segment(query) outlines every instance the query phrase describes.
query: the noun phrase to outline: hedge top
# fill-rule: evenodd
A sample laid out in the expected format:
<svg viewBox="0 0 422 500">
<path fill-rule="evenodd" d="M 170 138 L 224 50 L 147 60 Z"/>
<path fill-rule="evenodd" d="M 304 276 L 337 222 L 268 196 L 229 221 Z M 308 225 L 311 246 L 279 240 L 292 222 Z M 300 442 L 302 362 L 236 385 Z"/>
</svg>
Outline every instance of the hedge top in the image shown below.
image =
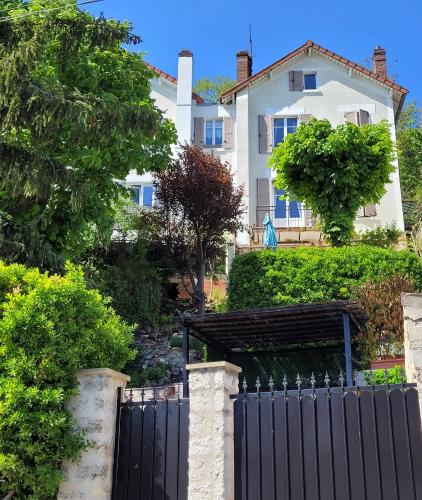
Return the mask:
<svg viewBox="0 0 422 500">
<path fill-rule="evenodd" d="M 275 251 L 268 250 L 253 252 L 237 256 L 234 260 L 229 274 L 228 307 L 230 311 L 282 305 L 341 300 L 352 297 L 354 288 L 370 280 L 376 281 L 385 277 L 400 273 L 409 276 L 417 290 L 422 288 L 422 262 L 415 254 L 407 250 L 399 251 L 360 245 L 347 247 L 333 248 L 306 247 L 282 249 Z"/>
</svg>

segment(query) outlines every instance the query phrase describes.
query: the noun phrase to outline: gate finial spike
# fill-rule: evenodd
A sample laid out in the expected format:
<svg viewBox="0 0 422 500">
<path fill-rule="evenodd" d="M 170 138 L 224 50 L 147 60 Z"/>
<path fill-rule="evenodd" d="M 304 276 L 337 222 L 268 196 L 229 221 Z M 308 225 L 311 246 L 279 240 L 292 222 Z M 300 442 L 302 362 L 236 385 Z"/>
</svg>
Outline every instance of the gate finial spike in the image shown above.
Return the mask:
<svg viewBox="0 0 422 500">
<path fill-rule="evenodd" d="M 301 389 L 302 380 L 300 374 L 298 373 L 296 380 L 296 384 L 298 388 L 299 392 Z"/>
<path fill-rule="evenodd" d="M 344 378 L 344 374 L 342 369 L 340 369 L 339 380 L 339 384 L 342 389 L 344 386 L 345 379 Z"/>
<path fill-rule="evenodd" d="M 370 384 L 372 387 L 373 389 L 374 383 L 374 373 L 372 368 L 371 366 L 369 374 L 370 378 Z"/>
<path fill-rule="evenodd" d="M 389 384 L 389 373 L 387 368 L 384 369 L 384 374 L 385 382 L 388 387 Z"/>
<path fill-rule="evenodd" d="M 288 382 L 286 374 L 284 372 L 283 378 L 283 382 L 282 380 L 284 393 L 285 393 L 287 392 L 287 388 Z"/>
<path fill-rule="evenodd" d="M 259 394 L 260 392 L 261 384 L 259 376 L 258 376 L 256 380 L 256 385 L 257 393 Z"/>
<path fill-rule="evenodd" d="M 247 385 L 246 378 L 244 375 L 243 380 L 242 386 L 244 394 L 246 394 L 247 390 Z"/>
<path fill-rule="evenodd" d="M 314 372 L 312 372 L 310 380 L 311 384 L 312 391 L 313 390 L 315 389 L 316 380 L 314 374 Z"/>
<path fill-rule="evenodd" d="M 328 373 L 328 371 L 326 371 L 324 379 L 325 385 L 328 390 L 330 383 L 330 379 Z"/>
<path fill-rule="evenodd" d="M 358 382 L 358 372 L 355 370 L 353 373 L 353 378 L 354 384 L 357 388 Z"/>
<path fill-rule="evenodd" d="M 269 379 L 269 388 L 271 393 L 273 393 L 274 385 L 272 374 Z"/>
</svg>

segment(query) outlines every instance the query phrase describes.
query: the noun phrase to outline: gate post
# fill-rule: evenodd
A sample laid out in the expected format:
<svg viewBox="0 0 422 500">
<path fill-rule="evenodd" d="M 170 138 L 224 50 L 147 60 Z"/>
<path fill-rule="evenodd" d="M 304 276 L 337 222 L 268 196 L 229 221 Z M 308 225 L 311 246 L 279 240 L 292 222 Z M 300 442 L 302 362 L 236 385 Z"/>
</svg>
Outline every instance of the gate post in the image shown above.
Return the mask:
<svg viewBox="0 0 422 500">
<path fill-rule="evenodd" d="M 234 500 L 234 438 L 233 401 L 230 396 L 238 393 L 238 375 L 242 369 L 226 361 L 187 365 L 190 374 L 189 383 L 190 404 L 189 425 L 189 471 L 188 494 L 189 500 Z"/>
<path fill-rule="evenodd" d="M 419 403 L 422 415 L 422 294 L 414 293 L 403 293 L 401 298 L 403 307 L 404 325 L 404 340 L 405 366 L 407 382 L 416 382 L 419 396 Z"/>
<path fill-rule="evenodd" d="M 117 408 L 117 396 L 119 387 L 123 388 L 130 377 L 114 370 L 105 368 L 79 370 L 76 374 L 79 385 L 79 393 L 69 400 L 67 407 L 72 414 L 79 428 L 86 431 L 85 438 L 91 442 L 92 446 L 83 451 L 78 462 L 65 461 L 62 466 L 64 478 L 59 490 L 58 500 L 87 498 L 86 499 L 111 500 Z"/>
</svg>

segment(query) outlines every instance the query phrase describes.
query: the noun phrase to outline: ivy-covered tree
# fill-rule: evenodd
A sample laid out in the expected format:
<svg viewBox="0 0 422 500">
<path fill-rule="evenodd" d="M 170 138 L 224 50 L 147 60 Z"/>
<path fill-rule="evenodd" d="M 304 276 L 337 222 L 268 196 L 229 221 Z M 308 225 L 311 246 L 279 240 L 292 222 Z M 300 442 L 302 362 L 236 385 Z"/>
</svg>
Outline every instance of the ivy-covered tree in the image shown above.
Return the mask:
<svg viewBox="0 0 422 500">
<path fill-rule="evenodd" d="M 143 62 L 141 55 L 124 49 L 121 44 L 139 44 L 140 37 L 133 35 L 129 24 L 93 16 L 78 9 L 75 0 L 64 0 L 59 11 L 54 0 L 11 0 L 0 4 L 0 149 L 0 256 L 5 259 L 51 269 L 60 268 L 64 260 L 82 251 L 92 229 L 110 233 L 114 204 L 123 190 L 115 180 L 124 178 L 132 168 L 140 172 L 165 169 L 171 154 L 170 144 L 176 140 L 174 127 L 155 106 L 150 96 L 151 72 Z"/>
<path fill-rule="evenodd" d="M 347 243 L 353 234 L 353 223 L 359 208 L 369 203 L 377 203 L 385 193 L 385 184 L 390 182 L 389 177 L 394 170 L 393 163 L 393 145 L 388 124 L 384 122 L 377 124 L 370 124 L 359 127 L 350 123 L 333 128 L 328 120 L 320 120 L 312 119 L 309 123 L 301 124 L 295 134 L 290 134 L 275 149 L 268 163 L 277 171 L 276 186 L 286 191 L 288 197 L 293 197 L 303 202 L 320 217 L 324 234 L 335 247 Z"/>
<path fill-rule="evenodd" d="M 407 223 L 411 225 L 420 220 L 422 216 L 422 131 L 419 113 L 415 101 L 411 101 L 403 110 L 397 126 L 397 147 L 399 164 L 401 191 L 403 200 L 413 202 L 415 209 L 409 219 L 408 214 L 404 213 L 407 219 Z"/>
</svg>

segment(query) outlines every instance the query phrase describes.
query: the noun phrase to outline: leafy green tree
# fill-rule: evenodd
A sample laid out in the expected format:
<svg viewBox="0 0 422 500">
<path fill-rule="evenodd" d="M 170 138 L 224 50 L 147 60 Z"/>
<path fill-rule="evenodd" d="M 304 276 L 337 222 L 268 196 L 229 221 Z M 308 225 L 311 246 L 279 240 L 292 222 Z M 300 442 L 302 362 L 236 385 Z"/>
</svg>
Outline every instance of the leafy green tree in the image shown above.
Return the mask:
<svg viewBox="0 0 422 500">
<path fill-rule="evenodd" d="M 66 275 L 62 276 L 43 274 L 37 269 L 30 269 L 18 264 L 7 266 L 0 262 L 0 496 L 14 492 L 13 498 L 22 499 L 47 500 L 56 498 L 58 487 L 62 478 L 61 465 L 64 459 L 76 460 L 81 452 L 88 444 L 82 433 L 76 429 L 74 421 L 65 404 L 77 389 L 75 371 L 82 368 L 108 367 L 119 370 L 135 355 L 130 347 L 133 337 L 132 328 L 118 317 L 105 299 L 96 291 L 87 289 L 82 273 L 74 267 L 68 267 Z"/>
<path fill-rule="evenodd" d="M 359 208 L 369 203 L 377 203 L 385 192 L 385 184 L 390 182 L 389 175 L 395 170 L 391 163 L 393 159 L 393 146 L 388 123 L 370 124 L 359 127 L 350 123 L 333 128 L 328 120 L 318 120 L 314 119 L 307 123 L 300 125 L 295 134 L 290 134 L 275 149 L 268 163 L 277 171 L 276 186 L 284 189 L 289 197 L 293 197 L 303 202 L 321 218 L 323 232 L 335 247 L 347 243 L 353 234 L 353 223 Z"/>
<path fill-rule="evenodd" d="M 415 101 L 411 101 L 403 110 L 397 127 L 397 146 L 401 187 L 402 196 L 403 200 L 415 202 L 417 214 L 421 215 L 422 209 L 422 130 L 420 127 L 420 120 Z"/>
<path fill-rule="evenodd" d="M 231 88 L 236 85 L 236 81 L 226 76 L 218 76 L 213 78 L 207 77 L 198 80 L 194 86 L 194 91 L 198 94 L 208 103 L 216 103 L 220 100 L 221 95 Z"/>
<path fill-rule="evenodd" d="M 165 169 L 171 154 L 170 145 L 176 138 L 174 126 L 164 118 L 150 97 L 151 72 L 144 63 L 140 54 L 128 51 L 121 44 L 138 44 L 141 38 L 132 34 L 130 24 L 92 16 L 77 9 L 75 0 L 63 0 L 59 11 L 54 0 L 11 0 L 0 5 L 0 18 L 7 18 L 0 25 L 0 256 L 8 260 L 55 269 L 61 267 L 65 259 L 82 251 L 92 231 L 110 232 L 115 203 L 123 190 L 115 180 L 124 178 L 132 168 L 140 172 Z"/>
</svg>

